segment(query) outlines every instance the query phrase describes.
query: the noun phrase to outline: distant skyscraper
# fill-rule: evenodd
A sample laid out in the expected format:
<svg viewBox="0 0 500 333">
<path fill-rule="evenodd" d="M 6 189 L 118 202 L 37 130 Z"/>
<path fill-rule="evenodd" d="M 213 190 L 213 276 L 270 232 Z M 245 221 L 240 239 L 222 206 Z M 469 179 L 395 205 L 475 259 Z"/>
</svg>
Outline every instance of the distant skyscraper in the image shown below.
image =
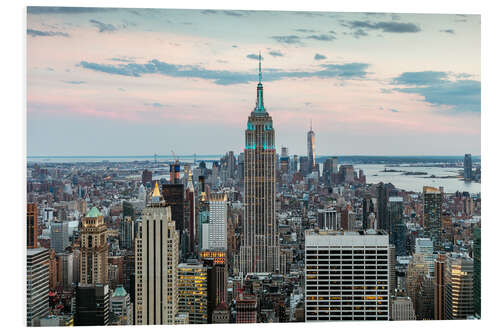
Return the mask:
<svg viewBox="0 0 500 333">
<path fill-rule="evenodd" d="M 27 326 L 33 326 L 33 320 L 39 319 L 49 314 L 50 307 L 49 306 L 49 251 L 44 248 L 35 248 L 31 249 L 27 249 Z"/>
<path fill-rule="evenodd" d="M 108 280 L 108 249 L 106 233 L 107 228 L 106 227 L 103 216 L 100 212 L 97 207 L 93 207 L 82 221 L 81 238 L 80 269 L 80 282 L 83 284 L 106 284 Z"/>
<path fill-rule="evenodd" d="M 308 172 L 308 157 L 306 156 L 300 156 L 299 159 L 299 172 L 304 176 L 306 176 Z"/>
<path fill-rule="evenodd" d="M 424 186 L 423 189 L 423 221 L 424 235 L 432 240 L 435 250 L 441 250 L 442 225 L 442 206 L 443 196 L 442 192 L 437 189 L 432 187 Z"/>
<path fill-rule="evenodd" d="M 158 182 L 155 186 L 150 203 L 142 212 L 142 218 L 136 239 L 135 250 L 136 257 L 135 262 L 135 325 L 155 325 L 174 324 L 178 306 L 178 278 L 177 274 L 179 237 L 171 217 L 171 209 L 167 206 L 158 188 Z"/>
<path fill-rule="evenodd" d="M 305 321 L 354 320 L 389 320 L 389 242 L 388 235 L 384 232 L 375 232 L 374 230 L 354 232 L 323 231 L 315 232 L 308 230 L 305 235 Z"/>
<path fill-rule="evenodd" d="M 58 222 L 51 222 L 51 248 L 57 253 L 63 253 L 68 246 L 70 245 L 69 241 L 69 237 L 68 222 L 64 221 Z"/>
<path fill-rule="evenodd" d="M 308 131 L 307 136 L 307 151 L 308 163 L 307 172 L 308 174 L 314 171 L 315 171 L 316 167 L 315 152 L 315 133 L 312 129 L 312 119 L 311 121 L 310 130 Z"/>
<path fill-rule="evenodd" d="M 275 134 L 271 117 L 264 107 L 263 96 L 263 86 L 261 80 L 260 59 L 259 62 L 259 82 L 257 86 L 257 99 L 255 108 L 248 118 L 247 130 L 245 132 L 245 156 L 244 199 L 245 217 L 243 223 L 243 234 L 242 245 L 240 249 L 240 271 L 244 274 L 251 272 L 272 272 L 279 271 L 280 267 L 279 235 L 275 216 L 276 166 Z"/>
<path fill-rule="evenodd" d="M 151 185 L 152 185 L 152 172 L 146 169 L 145 169 L 142 174 L 142 183 L 145 187 L 148 183 Z"/>
<path fill-rule="evenodd" d="M 387 190 L 385 184 L 381 182 L 377 186 L 377 230 L 384 230 L 389 233 L 390 231 L 389 223 L 388 208 L 388 201 Z"/>
<path fill-rule="evenodd" d="M 178 161 L 173 162 L 175 163 L 170 164 L 170 184 L 179 184 L 180 180 L 180 165 Z"/>
<path fill-rule="evenodd" d="M 38 229 L 37 220 L 38 220 L 37 205 L 36 203 L 27 203 L 27 247 L 30 248 L 36 248 L 37 246 Z"/>
<path fill-rule="evenodd" d="M 424 256 L 424 261 L 427 263 L 428 269 L 429 274 L 433 275 L 434 271 L 434 263 L 433 248 L 433 244 L 431 240 L 427 238 L 416 238 L 415 243 L 415 253 L 418 254 L 423 254 Z"/>
<path fill-rule="evenodd" d="M 184 227 L 188 229 L 189 241 L 188 250 L 191 254 L 195 252 L 195 248 L 197 232 L 196 223 L 197 220 L 196 215 L 196 206 L 195 193 L 191 170 L 188 170 L 188 179 L 185 194 L 186 202 L 185 200 L 186 208 L 186 219 L 187 225 Z"/>
<path fill-rule="evenodd" d="M 327 184 L 331 184 L 331 179 L 332 175 L 338 172 L 338 157 L 330 157 L 325 160 L 323 168 L 323 181 Z"/>
<path fill-rule="evenodd" d="M 468 181 L 472 180 L 472 159 L 471 154 L 465 154 L 464 159 L 464 179 Z"/>
<path fill-rule="evenodd" d="M 162 184 L 162 194 L 166 205 L 171 207 L 172 220 L 175 221 L 176 230 L 181 231 L 185 229 L 184 224 L 184 185 L 180 183 L 172 183 L 170 184 Z"/>
<path fill-rule="evenodd" d="M 138 223 L 129 216 L 125 216 L 120 223 L 120 247 L 124 249 L 133 249 L 134 241 L 135 237 L 137 233 L 137 228 Z"/>
<path fill-rule="evenodd" d="M 212 193 L 209 197 L 209 222 L 207 226 L 208 232 L 204 235 L 203 250 L 227 250 L 227 228 L 228 208 L 227 195 L 224 193 Z"/>
</svg>

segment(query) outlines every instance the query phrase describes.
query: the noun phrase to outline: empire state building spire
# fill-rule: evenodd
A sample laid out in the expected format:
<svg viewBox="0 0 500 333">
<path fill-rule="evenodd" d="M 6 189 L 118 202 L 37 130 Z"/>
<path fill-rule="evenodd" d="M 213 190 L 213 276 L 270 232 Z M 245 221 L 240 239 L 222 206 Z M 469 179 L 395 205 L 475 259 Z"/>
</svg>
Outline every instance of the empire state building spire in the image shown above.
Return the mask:
<svg viewBox="0 0 500 333">
<path fill-rule="evenodd" d="M 261 114 L 265 114 L 266 112 L 264 105 L 263 98 L 263 88 L 262 81 L 261 60 L 261 55 L 259 51 L 259 82 L 257 86 L 257 95 L 256 106 L 254 110 L 255 113 Z"/>
</svg>

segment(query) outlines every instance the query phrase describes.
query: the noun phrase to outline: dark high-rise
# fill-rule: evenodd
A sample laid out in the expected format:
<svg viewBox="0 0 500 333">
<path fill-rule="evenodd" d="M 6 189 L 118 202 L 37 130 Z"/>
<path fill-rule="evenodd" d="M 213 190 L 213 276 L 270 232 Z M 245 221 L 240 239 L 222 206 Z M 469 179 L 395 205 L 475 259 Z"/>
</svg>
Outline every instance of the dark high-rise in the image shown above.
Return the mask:
<svg viewBox="0 0 500 333">
<path fill-rule="evenodd" d="M 175 184 L 162 184 L 162 195 L 164 199 L 166 205 L 171 207 L 172 220 L 175 220 L 176 230 L 180 231 L 184 230 L 184 185 L 180 183 Z"/>
<path fill-rule="evenodd" d="M 388 207 L 388 199 L 386 187 L 382 182 L 377 185 L 377 230 L 384 230 L 388 232 L 390 231 L 389 225 L 388 212 L 387 205 Z"/>
<path fill-rule="evenodd" d="M 37 227 L 38 229 L 37 222 L 37 204 L 35 203 L 27 203 L 27 247 L 30 248 L 36 248 L 37 246 L 37 240 L 38 232 Z"/>
<path fill-rule="evenodd" d="M 471 179 L 472 181 L 472 159 L 471 154 L 465 154 L 464 159 L 464 180 L 470 181 Z"/>
<path fill-rule="evenodd" d="M 442 215 L 442 209 L 443 195 L 440 190 L 432 187 L 424 186 L 423 189 L 423 221 L 424 235 L 432 240 L 434 246 L 434 250 L 440 250 L 442 241 L 442 223 L 441 219 Z"/>
<path fill-rule="evenodd" d="M 242 245 L 240 249 L 240 271 L 244 274 L 251 272 L 272 272 L 279 271 L 280 267 L 279 234 L 275 216 L 276 180 L 276 162 L 275 133 L 271 117 L 264 107 L 262 78 L 259 59 L 259 82 L 257 86 L 257 98 L 256 105 L 248 119 L 245 135 L 245 156 L 244 199 L 245 217 L 243 223 L 243 234 Z"/>
<path fill-rule="evenodd" d="M 142 174 L 142 183 L 145 187 L 148 182 L 151 186 L 152 184 L 152 172 L 146 169 L 145 169 Z"/>
<path fill-rule="evenodd" d="M 109 325 L 110 307 L 110 293 L 109 286 L 100 284 L 94 285 L 83 285 L 81 284 L 75 288 L 75 307 L 74 322 L 75 326 L 100 326 Z"/>
</svg>

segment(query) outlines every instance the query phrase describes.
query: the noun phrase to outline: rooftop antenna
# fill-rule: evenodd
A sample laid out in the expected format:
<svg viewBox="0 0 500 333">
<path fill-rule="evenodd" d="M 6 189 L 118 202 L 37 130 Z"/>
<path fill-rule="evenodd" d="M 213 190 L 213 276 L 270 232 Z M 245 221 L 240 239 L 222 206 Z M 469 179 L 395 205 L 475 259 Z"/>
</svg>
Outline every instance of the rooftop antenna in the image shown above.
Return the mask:
<svg viewBox="0 0 500 333">
<path fill-rule="evenodd" d="M 259 50 L 259 83 L 261 83 L 262 79 L 261 64 L 261 53 Z"/>
</svg>

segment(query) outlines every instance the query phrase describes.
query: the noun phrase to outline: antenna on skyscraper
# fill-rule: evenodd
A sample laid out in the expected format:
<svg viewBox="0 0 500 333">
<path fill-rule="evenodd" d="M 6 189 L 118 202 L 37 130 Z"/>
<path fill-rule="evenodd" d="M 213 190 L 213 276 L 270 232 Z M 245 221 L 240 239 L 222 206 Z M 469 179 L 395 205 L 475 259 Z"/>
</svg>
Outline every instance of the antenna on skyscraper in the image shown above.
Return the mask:
<svg viewBox="0 0 500 333">
<path fill-rule="evenodd" d="M 261 53 L 259 50 L 259 83 L 261 83 L 262 79 L 261 64 Z"/>
<path fill-rule="evenodd" d="M 312 117 L 310 120 L 310 129 L 312 132 Z"/>
</svg>

